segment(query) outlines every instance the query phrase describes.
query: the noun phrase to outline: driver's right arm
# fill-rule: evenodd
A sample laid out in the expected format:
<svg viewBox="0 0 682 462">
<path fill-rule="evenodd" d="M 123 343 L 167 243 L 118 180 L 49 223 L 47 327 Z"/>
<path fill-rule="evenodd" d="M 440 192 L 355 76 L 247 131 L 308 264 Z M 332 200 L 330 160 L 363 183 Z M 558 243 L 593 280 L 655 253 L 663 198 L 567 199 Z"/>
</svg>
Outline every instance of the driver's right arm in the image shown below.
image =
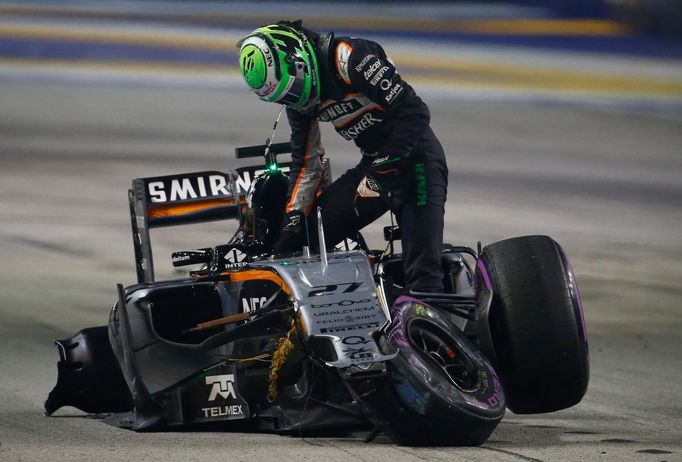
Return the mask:
<svg viewBox="0 0 682 462">
<path fill-rule="evenodd" d="M 305 233 L 305 215 L 310 215 L 313 204 L 320 190 L 323 178 L 322 157 L 324 153 L 320 137 L 319 123 L 312 115 L 304 114 L 292 109 L 287 108 L 287 115 L 291 129 L 292 163 L 288 196 L 282 228 L 280 236 L 274 246 L 274 254 L 284 254 L 300 250 L 304 243 Z"/>
<path fill-rule="evenodd" d="M 312 209 L 313 204 L 321 186 L 323 175 L 322 157 L 325 153 L 321 143 L 319 123 L 312 115 L 303 114 L 288 107 L 286 111 L 291 129 L 292 163 L 286 212 L 299 211 L 309 215 Z"/>
</svg>

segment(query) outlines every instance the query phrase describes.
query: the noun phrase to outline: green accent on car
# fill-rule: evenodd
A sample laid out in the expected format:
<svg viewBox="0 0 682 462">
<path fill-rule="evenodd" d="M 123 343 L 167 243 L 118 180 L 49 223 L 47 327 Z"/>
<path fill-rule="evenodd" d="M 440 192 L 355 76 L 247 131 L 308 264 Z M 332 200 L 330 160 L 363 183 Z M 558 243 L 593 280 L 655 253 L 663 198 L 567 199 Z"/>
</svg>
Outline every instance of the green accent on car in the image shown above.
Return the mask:
<svg viewBox="0 0 682 462">
<path fill-rule="evenodd" d="M 254 89 L 260 89 L 265 83 L 267 69 L 265 60 L 261 51 L 255 45 L 247 45 L 241 50 L 240 59 L 240 70 L 247 84 Z"/>
<path fill-rule="evenodd" d="M 423 206 L 427 204 L 426 179 L 424 164 L 423 162 L 415 163 L 416 187 L 416 192 L 417 206 Z"/>
</svg>

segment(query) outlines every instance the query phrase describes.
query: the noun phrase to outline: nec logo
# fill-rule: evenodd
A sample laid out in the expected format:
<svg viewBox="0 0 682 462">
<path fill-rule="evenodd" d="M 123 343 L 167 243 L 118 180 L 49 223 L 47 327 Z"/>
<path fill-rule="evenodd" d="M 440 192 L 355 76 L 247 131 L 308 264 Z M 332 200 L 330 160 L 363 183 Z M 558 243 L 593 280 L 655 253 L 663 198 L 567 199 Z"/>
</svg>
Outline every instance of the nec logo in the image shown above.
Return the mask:
<svg viewBox="0 0 682 462">
<path fill-rule="evenodd" d="M 254 311 L 265 305 L 267 301 L 266 297 L 251 297 L 247 298 L 241 298 L 242 304 L 243 312 L 249 313 Z"/>
<path fill-rule="evenodd" d="M 207 385 L 212 385 L 212 387 L 208 400 L 212 401 L 216 400 L 219 394 L 224 399 L 232 398 L 237 400 L 237 397 L 234 388 L 234 374 L 224 374 L 226 375 L 207 376 L 205 380 Z"/>
</svg>

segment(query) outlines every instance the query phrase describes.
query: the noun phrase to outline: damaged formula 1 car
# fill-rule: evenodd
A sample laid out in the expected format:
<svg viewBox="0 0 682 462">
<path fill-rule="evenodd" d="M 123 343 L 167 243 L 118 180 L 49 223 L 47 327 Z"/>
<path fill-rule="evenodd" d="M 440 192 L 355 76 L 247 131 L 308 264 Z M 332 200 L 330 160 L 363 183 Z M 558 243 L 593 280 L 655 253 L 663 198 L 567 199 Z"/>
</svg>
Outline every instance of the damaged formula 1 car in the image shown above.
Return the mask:
<svg viewBox="0 0 682 462">
<path fill-rule="evenodd" d="M 323 223 L 318 219 L 316 240 L 300 256 L 272 259 L 270 250 L 280 226 L 288 184 L 286 164 L 277 164 L 276 154 L 290 152 L 288 143 L 237 149 L 237 158 L 265 156 L 265 165 L 226 173 L 206 172 L 134 180 L 129 196 L 138 283 L 124 288 L 121 284 L 107 326 L 84 329 L 69 339 L 56 341 L 59 350 L 58 381 L 44 405 L 49 416 L 64 405 L 99 415 L 109 424 L 140 431 L 194 424 L 222 423 L 220 428 L 237 431 L 270 431 L 294 434 L 364 429 L 384 432 L 396 443 L 410 445 L 479 445 L 490 436 L 508 408 L 517 413 L 544 413 L 566 408 L 582 400 L 589 378 L 587 337 L 581 303 L 573 271 L 561 247 L 548 236 L 529 236 L 509 239 L 476 249 L 446 245 L 442 254 L 446 293 L 411 293 L 404 290 L 401 255 L 392 249 L 400 230 L 386 227 L 387 251 L 369 251 L 360 235 L 332 251 L 325 250 Z M 237 217 L 240 227 L 229 243 L 208 248 L 173 253 L 173 266 L 199 265 L 183 279 L 155 281 L 150 236 L 151 228 Z"/>
</svg>

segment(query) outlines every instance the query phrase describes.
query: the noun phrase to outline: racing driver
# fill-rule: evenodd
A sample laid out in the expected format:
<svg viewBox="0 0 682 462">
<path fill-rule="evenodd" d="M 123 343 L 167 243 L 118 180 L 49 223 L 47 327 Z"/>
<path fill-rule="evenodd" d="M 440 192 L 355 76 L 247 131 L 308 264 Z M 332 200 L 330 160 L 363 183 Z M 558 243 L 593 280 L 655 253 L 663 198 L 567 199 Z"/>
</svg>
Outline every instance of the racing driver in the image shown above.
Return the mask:
<svg viewBox="0 0 682 462">
<path fill-rule="evenodd" d="M 381 216 L 390 208 L 395 214 L 401 229 L 406 287 L 414 291 L 443 292 L 441 257 L 448 171 L 443 150 L 431 128 L 429 110 L 410 85 L 403 80 L 381 46 L 372 41 L 351 37 L 335 37 L 333 33 L 321 35 L 302 27 L 301 22 L 283 21 L 254 30 L 240 41 L 240 70 L 249 87 L 262 100 L 284 105 L 291 130 L 292 160 L 291 179 L 281 234 L 274 246 L 275 255 L 299 251 L 306 240 L 305 218 L 310 216 L 314 203 L 321 206 L 327 244 L 333 246 Z M 319 121 L 331 122 L 338 133 L 347 140 L 353 140 L 362 152 L 361 161 L 321 192 L 324 150 L 321 142 Z"/>
</svg>

